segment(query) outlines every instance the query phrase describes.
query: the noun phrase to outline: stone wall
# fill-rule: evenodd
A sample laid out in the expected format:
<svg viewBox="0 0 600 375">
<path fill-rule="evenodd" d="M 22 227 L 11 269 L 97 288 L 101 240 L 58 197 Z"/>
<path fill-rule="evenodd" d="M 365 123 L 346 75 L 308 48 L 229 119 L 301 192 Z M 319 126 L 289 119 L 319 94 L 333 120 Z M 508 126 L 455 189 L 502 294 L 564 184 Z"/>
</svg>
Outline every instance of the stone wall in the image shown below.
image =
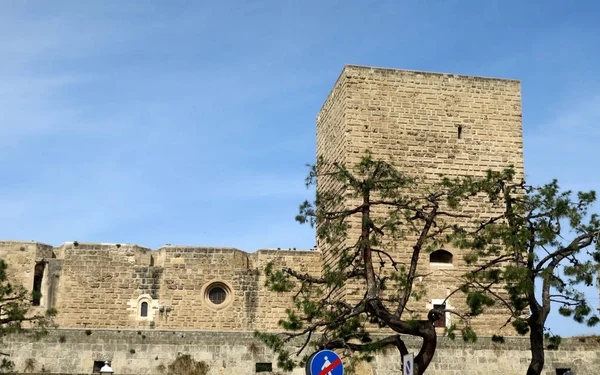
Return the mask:
<svg viewBox="0 0 600 375">
<path fill-rule="evenodd" d="M 44 243 L 17 241 L 0 241 L 0 259 L 4 260 L 8 265 L 7 274 L 8 279 L 16 285 L 22 286 L 30 292 L 34 290 L 34 279 L 39 278 L 38 287 L 45 290 L 50 290 L 50 282 L 48 262 L 46 259 L 53 259 L 53 247 Z M 31 312 L 36 313 L 44 311 L 51 295 L 50 293 L 43 293 L 38 306 L 33 306 Z"/>
<path fill-rule="evenodd" d="M 516 168 L 517 180 L 523 176 L 523 159 L 520 82 L 512 80 L 356 66 L 349 65 L 344 68 L 327 99 L 317 119 L 317 156 L 332 162 L 345 163 L 349 167 L 356 165 L 369 149 L 375 159 L 388 161 L 401 171 L 417 180 L 417 184 L 424 186 L 440 180 L 440 174 L 452 177 L 468 175 L 483 176 L 488 169 L 500 170 L 512 165 Z M 427 291 L 426 300 L 409 307 L 424 314 L 437 300 L 442 301 L 459 284 L 459 277 L 468 270 L 460 250 L 444 244 L 444 248 L 453 254 L 452 264 L 429 264 L 429 253 L 423 251 L 420 255 L 418 274 L 426 275 L 421 282 Z M 496 307 L 488 309 L 485 319 L 473 322 L 480 332 L 494 333 L 507 319 L 499 302 Z M 409 264 L 415 237 L 409 234 L 403 242 L 389 244 L 386 250 L 394 255 L 394 260 L 401 264 Z M 475 197 L 464 209 L 463 213 L 469 213 L 483 222 L 498 210 L 485 204 L 482 197 Z M 356 214 L 344 243 L 346 247 L 356 243 L 360 235 L 360 218 Z M 364 288 L 361 284 L 347 284 L 345 295 L 350 298 L 362 296 Z M 323 193 L 337 189 L 328 178 L 318 180 L 318 191 Z M 460 310 L 465 308 L 464 296 L 448 299 L 449 307 Z M 332 249 L 319 242 L 326 263 L 335 261 Z M 344 208 L 353 208 L 362 203 L 347 199 Z M 374 216 L 386 214 L 387 208 L 374 207 Z M 497 288 L 496 292 L 503 293 L 503 288 Z M 406 193 L 414 195 L 414 188 Z M 446 320 L 454 319 L 449 315 Z"/>
<path fill-rule="evenodd" d="M 10 279 L 23 286 L 28 290 L 33 290 L 34 271 L 36 264 L 41 262 L 43 258 L 52 258 L 53 251 L 53 247 L 49 245 L 37 242 L 13 241 L 8 241 L 4 240 L 0 242 L 0 258 L 4 260 L 9 266 L 7 275 Z"/>
<path fill-rule="evenodd" d="M 135 245 L 123 244 L 66 243 L 56 248 L 44 244 L 14 241 L 0 242 L 0 257 L 8 262 L 10 279 L 32 290 L 36 264 L 42 265 L 44 272 L 41 290 L 43 296 L 39 307 L 33 307 L 36 311 L 54 307 L 59 312 L 55 320 L 61 328 L 140 328 L 224 330 L 276 330 L 278 321 L 285 316 L 285 309 L 291 305 L 290 293 L 272 293 L 265 288 L 264 270 L 268 262 L 273 262 L 276 268 L 293 267 L 304 273 L 319 275 L 321 271 L 321 253 L 316 251 L 276 250 L 259 250 L 251 254 L 232 248 L 220 248 L 165 246 L 155 251 Z M 218 305 L 211 303 L 208 294 L 213 286 L 221 286 L 226 292 L 225 302 Z M 142 316 L 142 304 L 146 304 L 146 316 Z"/>
<path fill-rule="evenodd" d="M 514 80 L 355 66 L 346 66 L 332 92 L 343 86 L 345 94 L 342 100 L 344 114 L 342 126 L 345 143 L 346 162 L 357 162 L 367 148 L 376 158 L 390 161 L 409 174 L 426 176 L 430 179 L 435 179 L 439 173 L 450 175 L 481 175 L 488 169 L 503 168 L 510 164 L 514 165 L 522 177 L 523 162 L 520 82 Z M 318 138 L 317 143 L 330 141 Z"/>
<path fill-rule="evenodd" d="M 224 332 L 96 329 L 57 329 L 38 341 L 34 341 L 24 336 L 10 336 L 3 339 L 3 351 L 10 353 L 18 373 L 31 373 L 45 371 L 49 373 L 78 374 L 91 374 L 95 361 L 110 361 L 116 375 L 135 374 L 164 374 L 167 367 L 180 355 L 190 354 L 196 361 L 204 361 L 209 367 L 208 375 L 239 375 L 262 374 L 267 375 L 279 373 L 274 356 L 248 332 Z M 529 361 L 528 342 L 527 338 L 509 338 L 505 344 L 496 344 L 485 338 L 480 338 L 476 344 L 468 344 L 459 339 L 455 342 L 441 337 L 433 363 L 425 374 L 432 375 L 524 375 Z M 600 344 L 597 338 L 563 340 L 560 350 L 548 351 L 544 375 L 555 375 L 555 368 L 570 368 L 578 375 L 597 375 L 600 368 Z M 390 349 L 377 356 L 375 363 L 359 365 L 358 375 L 400 375 L 400 357 L 395 349 Z M 256 372 L 256 363 L 271 364 L 273 372 Z M 413 338 L 405 338 L 410 350 L 417 350 L 418 346 Z M 305 370 L 297 369 L 291 375 L 303 375 Z"/>
<path fill-rule="evenodd" d="M 152 279 L 155 274 L 150 266 L 151 260 L 150 249 L 144 248 L 134 245 L 125 245 L 119 246 L 107 244 L 80 244 L 66 243 L 56 252 L 62 255 L 62 272 L 60 273 L 55 305 L 59 313 L 57 320 L 58 324 L 63 327 L 118 327 L 137 326 L 135 319 L 135 306 L 130 306 L 130 301 L 137 299 L 140 295 L 156 293 L 156 286 Z"/>
<path fill-rule="evenodd" d="M 349 95 L 344 74 L 342 73 L 322 107 L 317 117 L 316 136 L 317 142 L 316 147 L 317 155 L 317 159 L 322 158 L 327 161 L 336 161 L 342 164 L 346 163 L 348 156 L 348 146 L 346 124 L 346 102 Z M 321 191 L 336 192 L 340 194 L 344 194 L 338 181 L 330 176 L 325 175 L 318 178 L 318 189 Z M 323 260 L 324 264 L 334 264 L 338 259 L 334 250 L 329 248 L 317 238 L 316 238 L 317 248 L 323 251 Z M 340 238 L 339 243 L 340 248 L 344 246 L 348 246 L 350 241 L 347 239 Z M 332 209 L 343 209 L 343 207 L 337 207 Z"/>
</svg>

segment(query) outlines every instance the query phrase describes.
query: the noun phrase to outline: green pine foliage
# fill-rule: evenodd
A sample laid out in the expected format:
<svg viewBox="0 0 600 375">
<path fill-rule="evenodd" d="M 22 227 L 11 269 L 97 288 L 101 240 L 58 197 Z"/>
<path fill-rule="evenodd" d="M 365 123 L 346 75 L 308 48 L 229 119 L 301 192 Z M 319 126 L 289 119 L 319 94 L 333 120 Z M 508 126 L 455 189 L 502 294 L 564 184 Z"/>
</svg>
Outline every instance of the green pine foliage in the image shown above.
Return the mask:
<svg viewBox="0 0 600 375">
<path fill-rule="evenodd" d="M 511 167 L 501 171 L 488 171 L 484 177 L 441 177 L 436 184 L 407 176 L 385 161 L 376 160 L 368 153 L 355 165 L 349 166 L 320 159 L 310 170 L 306 180 L 307 186 L 324 183 L 329 189 L 319 189 L 315 202 L 302 202 L 296 221 L 315 226 L 319 247 L 328 249 L 330 258 L 336 259 L 325 266 L 321 275 L 313 276 L 269 263 L 265 270 L 267 288 L 274 292 L 291 292 L 293 308 L 287 310 L 287 318 L 280 321 L 281 333 L 257 333 L 257 337 L 279 355 L 279 367 L 288 370 L 304 365 L 307 355 L 318 349 L 338 350 L 348 361 L 369 360 L 378 352 L 394 346 L 402 355 L 408 352 L 401 335 L 422 337 L 422 346 L 415 358 L 415 374 L 422 374 L 433 358 L 437 337 L 433 323 L 449 312 L 457 317 L 446 331 L 447 337 L 454 338 L 458 331 L 465 341 L 474 342 L 478 336 L 469 323 L 472 318 L 485 313 L 491 307 L 501 307 L 507 311 L 507 321 L 518 333 L 531 335 L 532 361 L 528 375 L 539 374 L 543 365 L 544 339 L 556 348 L 561 342 L 554 336 L 544 337 L 545 322 L 552 304 L 558 304 L 560 313 L 591 326 L 600 321 L 578 289 L 578 285 L 592 285 L 598 272 L 600 218 L 589 211 L 596 199 L 595 192 L 573 194 L 561 191 L 556 181 L 540 187 L 532 187 L 515 180 L 516 173 Z M 456 311 L 440 308 L 431 309 L 425 317 L 409 309 L 409 303 L 421 300 L 426 296 L 426 275 L 416 272 L 422 256 L 445 246 L 463 249 L 465 263 L 472 266 L 449 295 L 466 300 L 468 311 Z M 347 288 L 358 288 L 363 294 L 355 298 L 342 298 Z M 394 334 L 374 337 L 373 330 L 382 326 Z M 485 217 L 464 208 L 471 205 L 487 213 Z M 401 250 L 407 255 L 401 262 L 397 257 Z M 503 336 L 494 336 L 493 342 L 504 342 Z"/>
<path fill-rule="evenodd" d="M 466 243 L 470 239 L 463 235 L 470 224 L 461 207 L 478 196 L 489 183 L 488 179 L 460 178 L 441 178 L 436 184 L 425 184 L 422 180 L 408 177 L 389 163 L 375 159 L 368 153 L 356 165 L 350 166 L 319 160 L 310 170 L 306 180 L 307 186 L 315 185 L 318 180 L 333 187 L 328 190 L 320 189 L 314 202 L 302 202 L 296 220 L 301 223 L 315 226 L 319 245 L 328 248 L 335 261 L 325 266 L 321 275 L 317 277 L 301 273 L 291 268 L 278 268 L 272 263 L 265 268 L 266 286 L 273 292 L 292 292 L 293 309 L 286 310 L 287 317 L 278 323 L 285 332 L 278 334 L 257 332 L 257 337 L 279 355 L 279 368 L 288 370 L 303 365 L 307 355 L 315 349 L 338 349 L 350 364 L 361 360 L 370 361 L 375 353 L 395 346 L 403 355 L 408 352 L 400 334 L 423 338 L 423 346 L 415 358 L 416 375 L 423 373 L 433 357 L 436 344 L 436 333 L 433 323 L 448 312 L 458 315 L 459 331 L 466 341 L 475 341 L 478 337 L 469 325 L 469 315 L 476 315 L 495 302 L 484 293 L 474 290 L 468 294 L 472 311 L 464 313 L 436 308 L 423 317 L 407 308 L 410 302 L 421 301 L 426 295 L 424 284 L 417 281 L 428 276 L 417 272 L 418 261 L 423 255 L 439 249 L 453 240 L 460 239 Z M 398 252 L 397 245 L 411 241 L 408 247 L 413 252 L 409 263 L 396 259 Z M 347 287 L 357 287 L 364 291 L 364 296 L 352 300 L 340 298 Z M 390 328 L 396 333 L 382 338 L 372 336 L 373 328 Z M 360 235 L 354 238 L 348 236 L 352 227 L 360 229 Z M 491 277 L 496 271 L 488 270 Z M 453 326 L 450 335 L 458 328 Z M 462 220 L 466 226 L 457 225 Z"/>
<path fill-rule="evenodd" d="M 527 185 L 524 181 L 515 181 L 511 169 L 501 172 L 488 172 L 487 181 L 482 187 L 491 205 L 500 208 L 500 213 L 481 223 L 475 232 L 464 231 L 452 239 L 453 245 L 467 250 L 466 261 L 474 266 L 474 270 L 466 275 L 463 290 L 467 291 L 467 302 L 473 312 L 481 312 L 486 304 L 483 299 L 496 301 L 508 309 L 507 323 L 511 323 L 518 334 L 530 336 L 532 358 L 527 375 L 540 375 L 544 362 L 544 342 L 550 350 L 560 346 L 560 337 L 549 333 L 546 326 L 546 320 L 553 306 L 557 307 L 560 314 L 592 327 L 600 321 L 598 315 L 580 290 L 580 286 L 592 286 L 598 275 L 600 256 L 600 216 L 590 211 L 597 198 L 594 191 L 576 193 L 561 190 L 556 180 L 539 187 Z M 494 286 L 503 286 L 506 293 L 502 295 L 494 290 Z"/>
</svg>

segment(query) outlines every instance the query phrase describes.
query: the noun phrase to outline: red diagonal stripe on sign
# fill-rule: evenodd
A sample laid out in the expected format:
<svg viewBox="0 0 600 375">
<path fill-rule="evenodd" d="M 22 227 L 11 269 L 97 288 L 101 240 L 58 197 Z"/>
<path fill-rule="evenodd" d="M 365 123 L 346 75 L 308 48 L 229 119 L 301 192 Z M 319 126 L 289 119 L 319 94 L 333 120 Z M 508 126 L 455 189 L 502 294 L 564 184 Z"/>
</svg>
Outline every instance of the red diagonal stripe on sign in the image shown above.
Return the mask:
<svg viewBox="0 0 600 375">
<path fill-rule="evenodd" d="M 336 367 L 341 364 L 341 359 L 339 358 L 332 363 L 318 374 L 319 375 L 324 375 L 328 373 L 328 372 L 332 370 Z"/>
</svg>

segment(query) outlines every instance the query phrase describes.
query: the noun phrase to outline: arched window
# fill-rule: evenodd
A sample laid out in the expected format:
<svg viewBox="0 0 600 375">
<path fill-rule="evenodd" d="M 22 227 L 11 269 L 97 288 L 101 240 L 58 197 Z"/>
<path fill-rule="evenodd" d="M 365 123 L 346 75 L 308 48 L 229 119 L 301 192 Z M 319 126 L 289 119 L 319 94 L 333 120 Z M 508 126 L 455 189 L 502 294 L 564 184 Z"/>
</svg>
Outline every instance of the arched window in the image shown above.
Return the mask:
<svg viewBox="0 0 600 375">
<path fill-rule="evenodd" d="M 453 259 L 453 254 L 448 251 L 441 249 L 436 251 L 435 251 L 430 254 L 430 263 L 443 264 L 450 264 L 451 266 Z"/>
<path fill-rule="evenodd" d="M 148 303 L 146 302 L 142 302 L 140 308 L 140 316 L 143 317 L 147 317 L 148 315 Z"/>
</svg>

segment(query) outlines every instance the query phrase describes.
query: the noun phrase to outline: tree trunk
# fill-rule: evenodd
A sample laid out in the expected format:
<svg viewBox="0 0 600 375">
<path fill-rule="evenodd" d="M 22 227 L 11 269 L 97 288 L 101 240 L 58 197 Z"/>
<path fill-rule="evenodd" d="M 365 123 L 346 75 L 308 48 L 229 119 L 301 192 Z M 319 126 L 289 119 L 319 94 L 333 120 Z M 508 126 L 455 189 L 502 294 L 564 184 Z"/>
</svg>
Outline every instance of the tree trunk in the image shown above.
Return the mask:
<svg viewBox="0 0 600 375">
<path fill-rule="evenodd" d="M 423 342 L 421 348 L 419 352 L 415 357 L 414 364 L 414 375 L 423 375 L 430 364 L 434 356 L 436 350 L 437 344 L 437 335 L 434 327 L 432 323 L 428 321 L 420 321 L 419 323 L 421 332 L 425 334 L 421 335 Z"/>
<path fill-rule="evenodd" d="M 544 355 L 544 330 L 543 324 L 540 324 L 536 319 L 529 323 L 530 329 L 530 342 L 532 357 L 530 364 L 527 371 L 526 375 L 541 375 L 544 365 L 545 358 Z"/>
</svg>

